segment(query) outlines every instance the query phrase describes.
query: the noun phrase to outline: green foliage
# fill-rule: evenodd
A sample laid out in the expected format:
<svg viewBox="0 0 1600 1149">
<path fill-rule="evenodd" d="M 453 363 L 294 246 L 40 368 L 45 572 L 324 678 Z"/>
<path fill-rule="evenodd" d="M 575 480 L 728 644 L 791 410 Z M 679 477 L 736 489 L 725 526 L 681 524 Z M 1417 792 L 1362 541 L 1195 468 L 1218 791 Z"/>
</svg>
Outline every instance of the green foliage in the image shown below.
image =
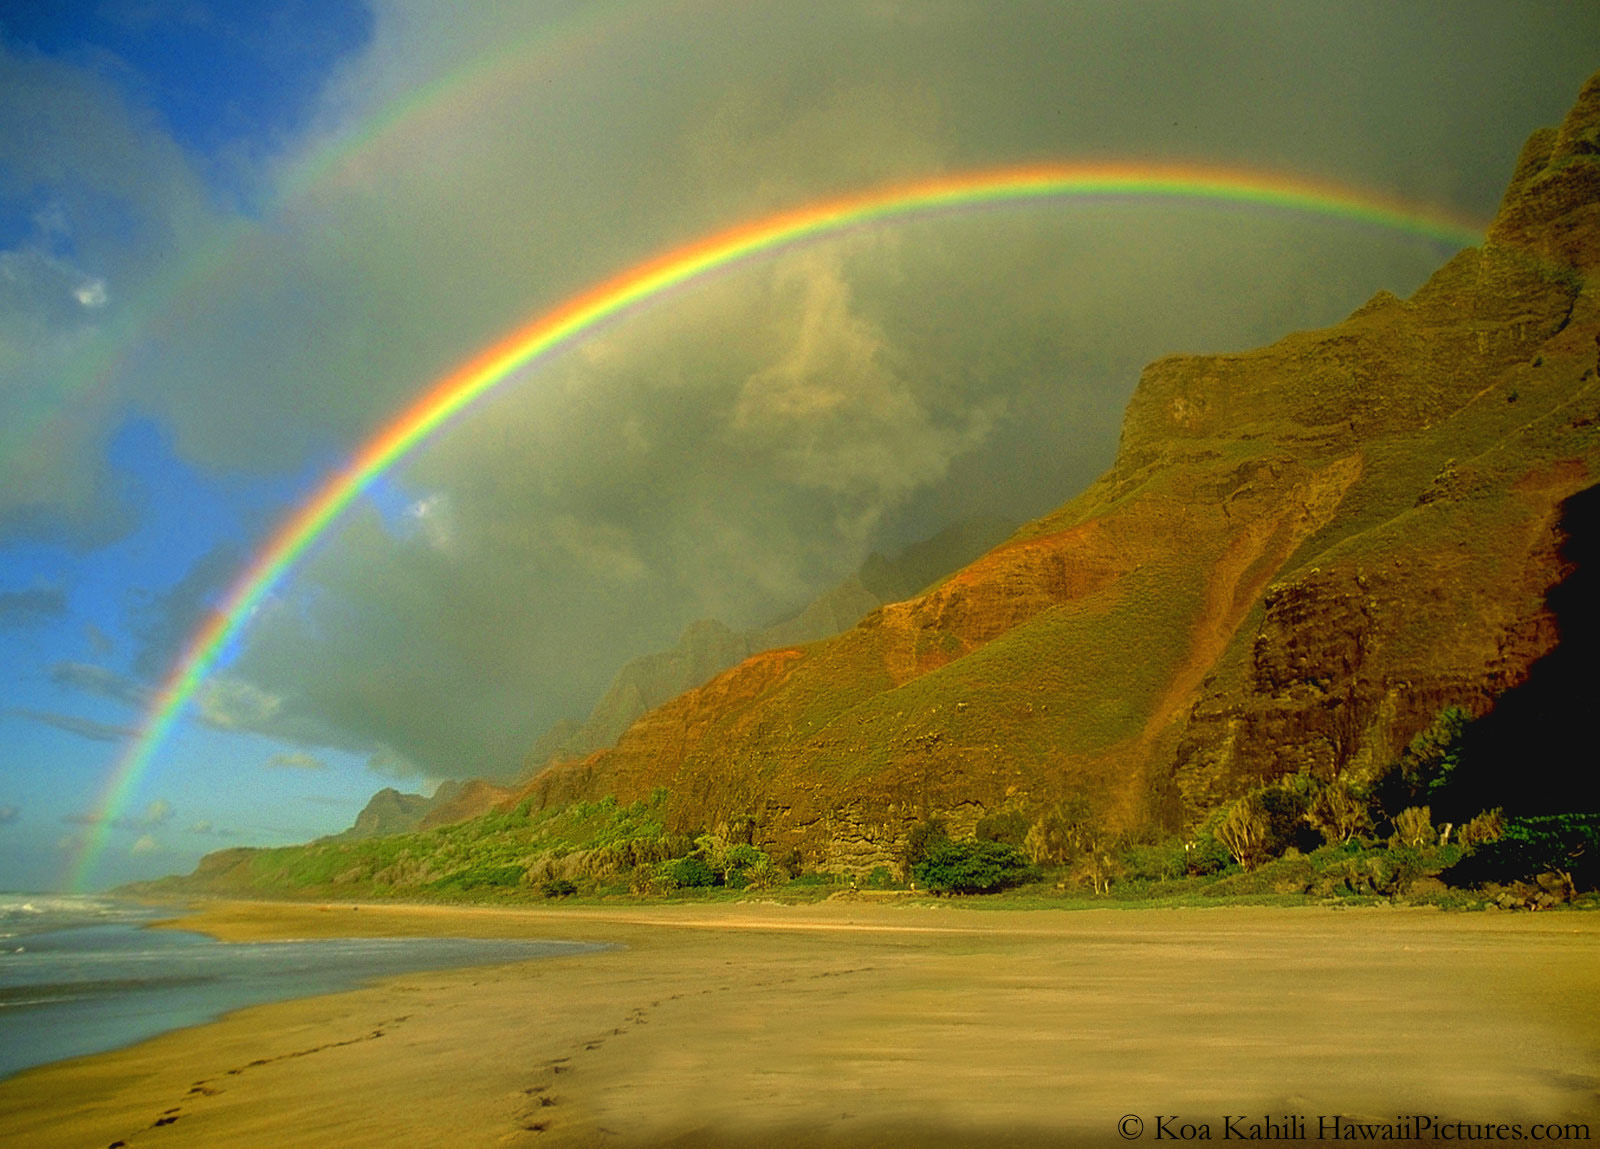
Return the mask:
<svg viewBox="0 0 1600 1149">
<path fill-rule="evenodd" d="M 1185 874 L 1192 877 L 1208 876 L 1219 873 L 1228 868 L 1232 859 L 1226 847 L 1211 833 L 1200 833 L 1191 841 L 1184 843 Z"/>
<path fill-rule="evenodd" d="M 1568 814 L 1507 819 L 1499 839 L 1479 845 L 1441 876 L 1451 884 L 1477 886 L 1489 882 L 1530 881 L 1545 873 L 1566 874 L 1575 890 L 1600 889 L 1600 814 Z"/>
<path fill-rule="evenodd" d="M 1176 880 L 1188 873 L 1188 853 L 1182 840 L 1172 839 L 1158 844 L 1142 843 L 1128 845 L 1118 852 L 1117 859 L 1127 880 L 1148 882 Z"/>
<path fill-rule="evenodd" d="M 888 868 L 880 865 L 874 868 L 867 877 L 865 883 L 866 887 L 870 889 L 883 890 L 893 888 L 894 884 L 893 876 Z"/>
<path fill-rule="evenodd" d="M 912 827 L 908 833 L 902 854 L 902 871 L 908 875 L 914 874 L 917 868 L 928 856 L 930 851 L 950 840 L 945 822 L 938 818 L 931 818 Z"/>
<path fill-rule="evenodd" d="M 938 892 L 969 894 L 991 892 L 1025 882 L 1032 874 L 1027 858 L 1019 848 L 1006 843 L 973 839 L 954 841 L 946 839 L 929 846 L 922 860 L 913 867 L 916 879 L 929 889 Z"/>
<path fill-rule="evenodd" d="M 1042 865 L 1065 865 L 1083 854 L 1100 852 L 1107 843 L 1108 837 L 1095 817 L 1087 800 L 1082 795 L 1072 795 L 1051 805 L 1032 824 L 1022 844 L 1033 862 Z"/>
<path fill-rule="evenodd" d="M 1407 808 L 1422 806 L 1449 796 L 1460 763 L 1462 739 L 1469 720 L 1468 715 L 1459 706 L 1445 707 L 1429 726 L 1415 736 L 1397 760 L 1381 773 L 1371 788 L 1371 799 L 1379 815 L 1391 819 Z"/>
<path fill-rule="evenodd" d="M 1320 833 L 1328 845 L 1336 845 L 1350 842 L 1372 831 L 1373 827 L 1369 809 L 1371 800 L 1365 790 L 1344 778 L 1337 778 L 1316 788 L 1311 796 L 1306 816 L 1308 823 Z"/>
<path fill-rule="evenodd" d="M 541 884 L 540 888 L 545 898 L 555 898 L 572 896 L 579 892 L 576 884 L 566 879 L 552 879 Z"/>
<path fill-rule="evenodd" d="M 1268 847 L 1270 828 L 1268 817 L 1257 797 L 1259 791 L 1251 791 L 1235 802 L 1215 826 L 1213 831 L 1216 838 L 1245 870 L 1252 870 L 1271 857 Z"/>
<path fill-rule="evenodd" d="M 440 892 L 465 891 L 489 887 L 515 887 L 521 885 L 526 870 L 520 865 L 501 865 L 497 866 L 479 866 L 455 872 L 433 883 L 432 888 Z"/>
<path fill-rule="evenodd" d="M 701 888 L 714 886 L 717 876 L 710 866 L 702 857 L 690 856 L 677 859 L 662 865 L 658 872 L 671 888 Z"/>
<path fill-rule="evenodd" d="M 725 862 L 730 871 L 750 870 L 770 863 L 766 854 L 753 846 L 741 843 L 731 847 L 726 851 Z"/>
</svg>

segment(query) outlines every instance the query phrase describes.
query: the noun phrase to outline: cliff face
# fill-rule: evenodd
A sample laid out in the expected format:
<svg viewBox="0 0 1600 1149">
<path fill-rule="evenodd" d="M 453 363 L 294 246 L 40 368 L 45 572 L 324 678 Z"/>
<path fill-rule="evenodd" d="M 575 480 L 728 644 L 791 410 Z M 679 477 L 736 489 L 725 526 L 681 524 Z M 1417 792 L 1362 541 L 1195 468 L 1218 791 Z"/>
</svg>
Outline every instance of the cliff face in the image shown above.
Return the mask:
<svg viewBox="0 0 1600 1149">
<path fill-rule="evenodd" d="M 795 615 L 770 626 L 736 631 L 715 620 L 701 620 L 688 626 L 672 650 L 643 655 L 624 665 L 584 723 L 560 721 L 535 744 L 527 759 L 529 776 L 555 761 L 579 758 L 612 745 L 642 715 L 758 652 L 778 647 L 802 644 L 839 634 L 886 601 L 909 595 L 980 554 L 1015 529 L 1016 523 L 985 519 L 961 522 L 889 559 L 874 553 L 859 573 L 819 596 Z"/>
<path fill-rule="evenodd" d="M 959 832 L 999 807 L 1034 812 L 1063 795 L 1084 796 L 1110 826 L 1185 825 L 1251 786 L 1291 772 L 1361 775 L 1383 764 L 1449 703 L 1480 715 L 1558 642 L 1546 594 L 1571 568 L 1561 556 L 1563 502 L 1592 484 L 1600 455 L 1600 275 L 1600 77 L 1595 77 L 1562 127 L 1530 139 L 1484 248 L 1460 252 L 1408 301 L 1382 292 L 1343 323 L 1240 355 L 1172 357 L 1147 367 L 1128 409 L 1116 464 L 1083 494 L 919 597 L 881 607 L 835 639 L 762 653 L 637 718 L 613 748 L 545 771 L 522 791 L 541 805 L 611 792 L 626 801 L 666 786 L 682 828 L 750 814 L 759 846 L 781 853 L 797 848 L 813 864 L 860 868 L 887 861 L 911 824 L 938 812 Z"/>
</svg>

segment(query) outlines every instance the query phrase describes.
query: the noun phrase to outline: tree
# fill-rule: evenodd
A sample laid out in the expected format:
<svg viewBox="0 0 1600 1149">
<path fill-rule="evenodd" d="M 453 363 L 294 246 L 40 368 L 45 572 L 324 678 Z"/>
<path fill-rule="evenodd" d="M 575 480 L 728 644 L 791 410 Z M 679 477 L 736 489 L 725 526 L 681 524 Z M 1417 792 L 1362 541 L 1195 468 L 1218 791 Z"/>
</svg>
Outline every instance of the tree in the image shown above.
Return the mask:
<svg viewBox="0 0 1600 1149">
<path fill-rule="evenodd" d="M 907 835 L 901 858 L 901 869 L 904 877 L 909 878 L 915 875 L 917 866 L 927 857 L 929 852 L 938 845 L 950 841 L 945 822 L 936 816 L 913 826 Z"/>
<path fill-rule="evenodd" d="M 1399 813 L 1394 820 L 1395 838 L 1401 845 L 1415 847 L 1428 845 L 1433 842 L 1435 834 L 1429 806 L 1409 807 Z"/>
<path fill-rule="evenodd" d="M 1390 817 L 1407 808 L 1448 798 L 1454 786 L 1456 773 L 1460 763 L 1462 739 L 1470 718 L 1460 707 L 1450 706 L 1441 711 L 1429 725 L 1413 737 L 1399 757 L 1380 776 L 1372 786 L 1372 797 L 1379 809 Z"/>
<path fill-rule="evenodd" d="M 1366 795 L 1344 779 L 1337 778 L 1320 787 L 1313 796 L 1307 816 L 1312 825 L 1319 830 L 1328 844 L 1343 844 L 1372 829 Z"/>
<path fill-rule="evenodd" d="M 936 892 L 969 894 L 991 892 L 1026 881 L 1031 873 L 1026 857 L 1019 848 L 1008 843 L 971 839 L 952 841 L 947 838 L 928 848 L 923 859 L 914 866 L 914 874 L 927 888 Z"/>
<path fill-rule="evenodd" d="M 680 858 L 662 865 L 659 872 L 673 887 L 687 888 L 708 887 L 715 884 L 716 874 L 700 856 L 692 856 Z"/>
<path fill-rule="evenodd" d="M 1232 857 L 1247 870 L 1253 869 L 1267 858 L 1266 848 L 1271 828 L 1266 811 L 1262 809 L 1256 800 L 1256 793 L 1252 792 L 1237 800 L 1215 831 L 1215 836 L 1229 851 Z"/>
</svg>

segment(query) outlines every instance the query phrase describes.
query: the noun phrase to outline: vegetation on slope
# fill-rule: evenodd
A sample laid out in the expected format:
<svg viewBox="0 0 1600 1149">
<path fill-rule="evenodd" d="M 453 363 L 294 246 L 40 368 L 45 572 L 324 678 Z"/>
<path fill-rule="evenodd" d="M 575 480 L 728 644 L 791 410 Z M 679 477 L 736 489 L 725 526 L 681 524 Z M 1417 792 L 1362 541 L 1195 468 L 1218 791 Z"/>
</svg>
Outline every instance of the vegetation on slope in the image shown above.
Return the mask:
<svg viewBox="0 0 1600 1149">
<path fill-rule="evenodd" d="M 539 812 L 529 804 L 427 832 L 271 849 L 237 849 L 210 856 L 193 876 L 143 884 L 138 892 L 154 896 L 204 892 L 260 896 L 517 901 L 575 896 L 596 899 L 747 895 L 812 899 L 848 890 L 967 895 L 1011 891 L 1034 905 L 1093 899 L 1132 903 L 1209 900 L 1350 902 L 1407 901 L 1452 906 L 1493 905 L 1543 907 L 1580 901 L 1600 887 L 1600 813 L 1508 816 L 1496 807 L 1461 821 L 1437 822 L 1433 808 L 1459 808 L 1463 757 L 1472 725 L 1459 709 L 1443 711 L 1403 752 L 1364 782 L 1296 776 L 1251 789 L 1188 836 L 1109 831 L 1081 798 L 1062 800 L 1032 819 L 1016 807 L 981 817 L 971 834 L 954 838 L 944 820 L 934 817 L 913 827 L 893 865 L 860 872 L 806 870 L 798 854 L 776 860 L 749 842 L 755 820 L 746 816 L 694 834 L 669 833 L 664 824 L 665 790 L 628 805 L 609 797 Z"/>
</svg>

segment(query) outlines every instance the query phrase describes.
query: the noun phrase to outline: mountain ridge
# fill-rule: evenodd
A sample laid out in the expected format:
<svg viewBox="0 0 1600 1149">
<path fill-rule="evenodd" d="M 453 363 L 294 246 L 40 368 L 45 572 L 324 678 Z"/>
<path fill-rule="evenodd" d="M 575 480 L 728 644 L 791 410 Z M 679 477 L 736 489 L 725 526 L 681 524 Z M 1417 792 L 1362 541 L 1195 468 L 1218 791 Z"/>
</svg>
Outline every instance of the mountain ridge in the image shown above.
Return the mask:
<svg viewBox="0 0 1600 1149">
<path fill-rule="evenodd" d="M 1116 462 L 1086 491 L 918 597 L 874 609 L 854 628 L 829 640 L 761 653 L 641 716 L 612 747 L 544 771 L 507 804 L 542 807 L 609 794 L 626 803 L 664 786 L 672 828 L 748 819 L 757 845 L 826 868 L 861 870 L 889 862 L 915 823 L 936 816 L 967 833 L 983 815 L 1011 808 L 1029 817 L 1060 800 L 1084 800 L 1111 829 L 1183 828 L 1250 788 L 1293 773 L 1361 778 L 1377 770 L 1448 705 L 1479 716 L 1558 642 L 1544 595 L 1564 577 L 1559 522 L 1565 500 L 1592 484 L 1596 463 L 1596 266 L 1600 261 L 1600 76 L 1594 77 L 1563 124 L 1529 139 L 1483 247 L 1460 251 L 1407 300 L 1380 291 L 1342 323 L 1239 354 L 1165 357 L 1146 368 L 1128 408 Z"/>
</svg>

